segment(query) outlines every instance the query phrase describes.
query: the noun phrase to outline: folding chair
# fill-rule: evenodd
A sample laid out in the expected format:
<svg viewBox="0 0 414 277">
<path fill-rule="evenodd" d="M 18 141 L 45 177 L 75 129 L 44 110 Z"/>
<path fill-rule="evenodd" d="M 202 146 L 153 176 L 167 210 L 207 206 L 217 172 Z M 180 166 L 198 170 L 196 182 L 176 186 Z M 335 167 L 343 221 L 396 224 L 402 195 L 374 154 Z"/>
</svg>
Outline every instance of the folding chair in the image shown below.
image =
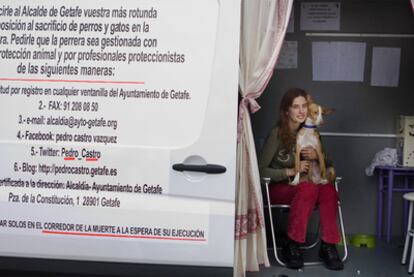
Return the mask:
<svg viewBox="0 0 414 277">
<path fill-rule="evenodd" d="M 264 206 L 268 208 L 270 226 L 273 245 L 273 249 L 275 258 L 278 263 L 283 266 L 286 266 L 284 262 L 280 258 L 278 254 L 278 248 L 275 234 L 276 234 L 275 230 L 275 226 L 273 220 L 273 216 L 272 209 L 276 208 L 281 209 L 289 209 L 291 205 L 280 205 L 270 204 L 270 197 L 269 190 L 270 178 L 262 178 L 263 183 L 266 197 L 265 204 Z M 340 259 L 344 262 L 348 256 L 348 252 L 343 220 L 342 212 L 340 202 L 338 199 L 338 217 L 340 228 L 343 247 L 343 257 Z M 315 247 L 319 242 L 318 233 L 317 236 L 317 240 L 309 245 L 303 247 L 301 248 L 308 249 Z M 318 265 L 322 263 L 321 261 L 315 261 L 311 262 L 304 262 L 304 265 Z M 341 177 L 337 177 L 334 184 L 337 192 L 338 192 L 338 185 L 342 179 Z"/>
</svg>

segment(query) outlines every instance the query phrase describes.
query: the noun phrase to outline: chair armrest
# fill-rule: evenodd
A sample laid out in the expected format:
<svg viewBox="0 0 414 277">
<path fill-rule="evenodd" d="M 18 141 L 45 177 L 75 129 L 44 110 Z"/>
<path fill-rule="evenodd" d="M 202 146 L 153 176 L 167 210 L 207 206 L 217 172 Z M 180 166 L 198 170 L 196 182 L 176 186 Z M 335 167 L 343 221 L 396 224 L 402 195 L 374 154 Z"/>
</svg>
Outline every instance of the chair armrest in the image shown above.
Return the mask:
<svg viewBox="0 0 414 277">
<path fill-rule="evenodd" d="M 264 182 L 265 184 L 269 184 L 271 182 L 271 178 L 269 177 L 263 177 L 261 178 L 262 182 Z"/>
<path fill-rule="evenodd" d="M 338 177 L 338 175 L 335 179 L 334 185 L 337 192 L 339 192 L 339 185 L 342 180 L 342 177 Z"/>
</svg>

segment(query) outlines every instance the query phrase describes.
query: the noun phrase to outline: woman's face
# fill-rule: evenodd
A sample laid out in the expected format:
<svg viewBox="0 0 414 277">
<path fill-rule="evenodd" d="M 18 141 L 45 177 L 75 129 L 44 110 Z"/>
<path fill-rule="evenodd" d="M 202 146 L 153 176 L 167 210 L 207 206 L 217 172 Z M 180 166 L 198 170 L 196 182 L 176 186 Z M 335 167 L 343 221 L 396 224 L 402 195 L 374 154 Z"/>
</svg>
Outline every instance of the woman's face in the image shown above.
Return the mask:
<svg viewBox="0 0 414 277">
<path fill-rule="evenodd" d="M 298 124 L 300 124 L 304 122 L 307 116 L 308 109 L 307 108 L 307 100 L 303 96 L 299 96 L 293 99 L 292 105 L 289 108 L 288 113 L 288 117 L 291 123 Z"/>
</svg>

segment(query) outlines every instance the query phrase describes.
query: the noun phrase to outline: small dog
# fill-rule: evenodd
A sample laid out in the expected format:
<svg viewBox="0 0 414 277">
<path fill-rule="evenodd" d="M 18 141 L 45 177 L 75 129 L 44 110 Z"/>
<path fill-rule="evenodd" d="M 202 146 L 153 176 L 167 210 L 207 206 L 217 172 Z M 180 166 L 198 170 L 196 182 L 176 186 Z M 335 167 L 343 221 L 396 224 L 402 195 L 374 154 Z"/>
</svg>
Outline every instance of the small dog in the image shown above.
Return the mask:
<svg viewBox="0 0 414 277">
<path fill-rule="evenodd" d="M 296 174 L 293 181 L 289 184 L 296 185 L 300 182 L 300 164 L 301 150 L 306 147 L 310 146 L 315 149 L 318 157 L 318 161 L 312 161 L 308 171 L 308 180 L 309 180 L 316 184 L 324 184 L 328 183 L 326 166 L 324 156 L 321 145 L 320 136 L 316 129 L 318 127 L 323 123 L 323 115 L 327 115 L 333 112 L 334 110 L 329 108 L 325 108 L 312 101 L 309 97 L 308 102 L 308 115 L 302 128 L 298 131 L 297 136 L 296 147 L 295 166 Z M 329 168 L 333 171 L 329 173 L 329 179 L 335 178 L 333 168 Z"/>
</svg>

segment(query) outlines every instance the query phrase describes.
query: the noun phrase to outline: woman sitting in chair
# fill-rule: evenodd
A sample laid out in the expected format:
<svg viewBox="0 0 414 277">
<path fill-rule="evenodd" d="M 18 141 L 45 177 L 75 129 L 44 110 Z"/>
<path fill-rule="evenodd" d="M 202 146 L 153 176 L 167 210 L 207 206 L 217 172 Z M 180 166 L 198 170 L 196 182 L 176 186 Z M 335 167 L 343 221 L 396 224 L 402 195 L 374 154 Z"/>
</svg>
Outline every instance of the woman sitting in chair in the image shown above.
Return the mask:
<svg viewBox="0 0 414 277">
<path fill-rule="evenodd" d="M 295 88 L 287 91 L 281 100 L 278 124 L 271 132 L 264 145 L 259 160 L 259 166 L 261 177 L 271 177 L 272 183 L 269 187 L 271 204 L 286 204 L 290 205 L 287 234 L 288 240 L 281 250 L 287 267 L 297 269 L 303 267 L 303 259 L 300 247 L 305 241 L 308 221 L 315 206 L 319 206 L 321 235 L 321 246 L 319 255 L 328 269 L 335 270 L 342 270 L 344 266 L 339 256 L 335 245 L 340 241 L 339 228 L 336 223 L 338 200 L 338 196 L 332 181 L 329 177 L 330 183 L 322 185 L 313 183 L 305 179 L 307 174 L 302 177 L 299 184 L 295 186 L 289 184 L 296 173 L 295 166 L 295 153 L 296 134 L 304 122 L 307 116 L 307 104 L 308 94 L 302 89 Z M 301 150 L 300 173 L 307 173 L 311 160 L 317 160 L 317 153 L 313 148 L 309 147 Z M 330 162 L 326 161 L 327 167 L 331 166 Z"/>
</svg>

